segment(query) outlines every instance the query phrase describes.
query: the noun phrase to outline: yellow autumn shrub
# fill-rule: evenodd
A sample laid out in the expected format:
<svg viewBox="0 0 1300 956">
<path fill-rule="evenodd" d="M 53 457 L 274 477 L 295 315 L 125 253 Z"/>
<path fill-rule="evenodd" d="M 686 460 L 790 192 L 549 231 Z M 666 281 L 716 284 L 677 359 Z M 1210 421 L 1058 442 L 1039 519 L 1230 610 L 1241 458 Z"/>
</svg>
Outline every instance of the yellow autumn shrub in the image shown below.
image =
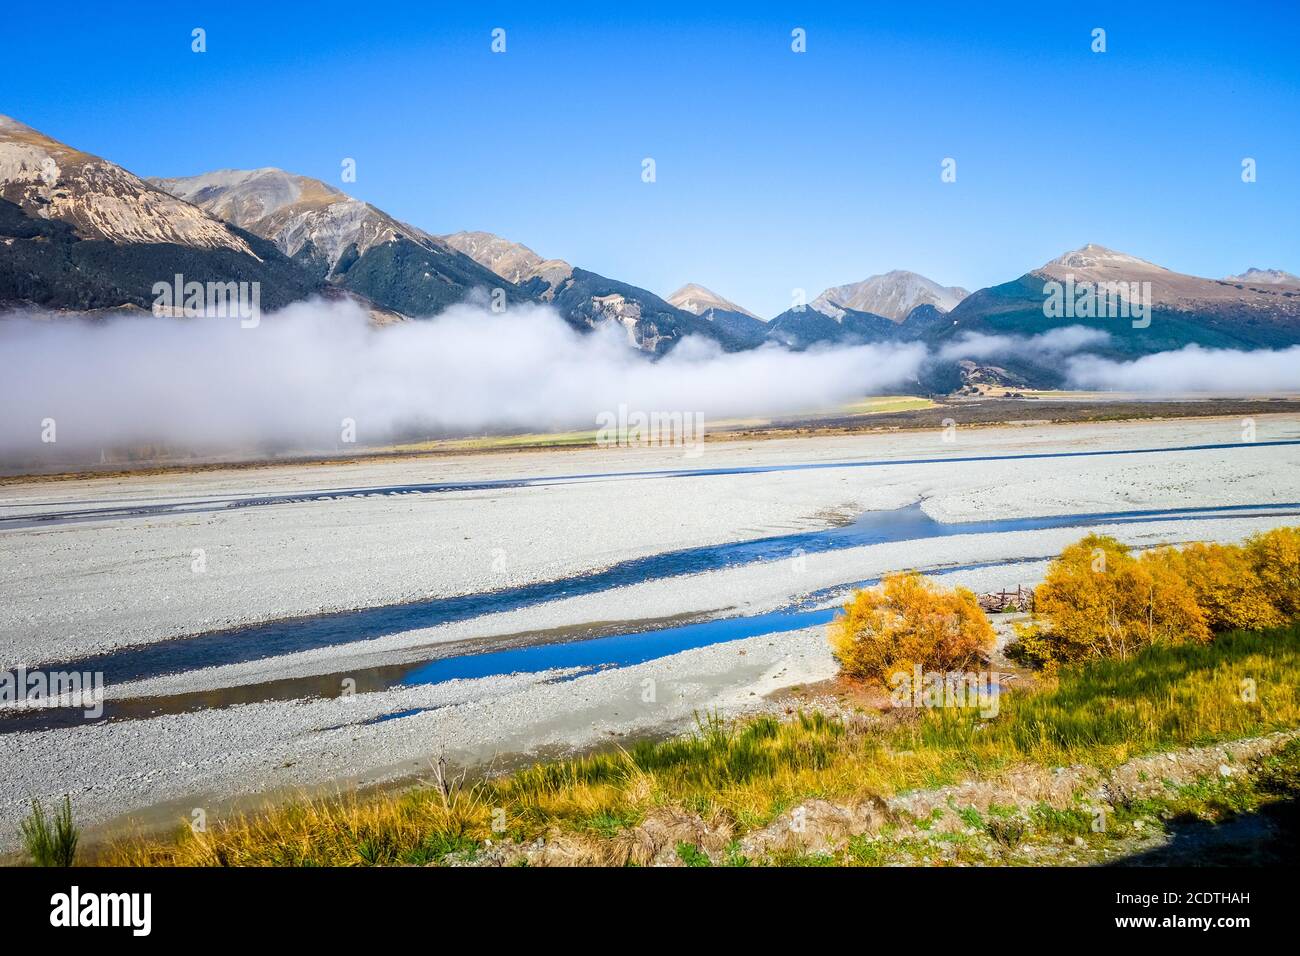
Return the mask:
<svg viewBox="0 0 1300 956">
<path fill-rule="evenodd" d="M 1168 560 L 1137 560 L 1127 547 L 1110 536 L 1093 534 L 1066 548 L 1049 566 L 1045 579 L 1035 591 L 1035 621 L 1019 629 L 1018 655 L 1029 664 L 1065 663 L 1100 656 L 1125 658 L 1141 648 L 1156 643 L 1210 640 L 1210 629 L 1192 588 Z"/>
<path fill-rule="evenodd" d="M 1143 555 L 1142 561 L 1167 566 L 1170 571 L 1183 577 L 1190 586 L 1211 630 L 1217 632 L 1239 629 L 1257 630 L 1279 626 L 1285 621 L 1284 615 L 1275 604 L 1268 589 L 1258 574 L 1250 553 L 1240 546 L 1209 543 L 1192 543 L 1179 548 L 1169 547 L 1156 549 Z"/>
<path fill-rule="evenodd" d="M 1246 540 L 1245 549 L 1257 577 L 1273 604 L 1285 620 L 1300 618 L 1300 527 L 1282 527 L 1255 535 Z"/>
<path fill-rule="evenodd" d="M 995 646 L 995 633 L 975 595 L 965 588 L 946 589 L 914 572 L 887 576 L 878 587 L 860 591 L 844 606 L 844 615 L 833 622 L 829 631 L 832 648 L 846 675 L 884 680 L 897 671 L 910 672 L 916 664 L 926 671 L 950 672 L 974 669 Z"/>
</svg>

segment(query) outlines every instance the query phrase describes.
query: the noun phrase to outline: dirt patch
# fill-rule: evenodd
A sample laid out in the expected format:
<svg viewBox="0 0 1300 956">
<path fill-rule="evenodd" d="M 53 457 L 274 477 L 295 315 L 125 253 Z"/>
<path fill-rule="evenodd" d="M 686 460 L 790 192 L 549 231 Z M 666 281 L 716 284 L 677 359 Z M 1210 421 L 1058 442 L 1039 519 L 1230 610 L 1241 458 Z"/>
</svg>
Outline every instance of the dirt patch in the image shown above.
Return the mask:
<svg viewBox="0 0 1300 956">
<path fill-rule="evenodd" d="M 473 861 L 478 865 L 684 865 L 683 846 L 712 863 L 722 863 L 731 852 L 759 862 L 816 854 L 835 855 L 855 839 L 887 836 L 890 843 L 932 843 L 934 859 L 924 856 L 920 862 L 942 862 L 953 856 L 951 839 L 978 839 L 987 853 L 1018 851 L 1020 862 L 1104 862 L 1118 853 L 1114 847 L 1089 853 L 1089 845 L 1080 835 L 1059 847 L 1020 846 L 1032 810 L 1045 807 L 1063 811 L 1131 803 L 1135 800 L 1168 796 L 1180 788 L 1208 778 L 1248 774 L 1251 762 L 1273 753 L 1300 735 L 1298 730 L 1226 743 L 1134 758 L 1108 771 L 1086 766 L 1051 768 L 1020 766 L 991 778 L 889 797 L 869 796 L 854 801 L 805 800 L 766 826 L 736 839 L 731 825 L 723 820 L 707 820 L 679 808 L 656 808 L 638 825 L 608 838 L 578 834 L 557 834 L 521 847 L 508 842 L 489 847 Z M 1135 835 L 1118 852 L 1151 852 L 1163 843 L 1158 832 L 1143 835 L 1138 820 Z M 988 816 L 988 825 L 975 825 Z"/>
<path fill-rule="evenodd" d="M 1245 774 L 1251 761 L 1276 751 L 1300 734 L 1292 731 L 1216 745 L 1135 758 L 1109 771 L 1083 766 L 1056 768 L 1018 767 L 989 780 L 970 781 L 948 787 L 845 805 L 816 800 L 803 802 L 765 829 L 744 838 L 747 853 L 759 858 L 795 851 L 806 853 L 833 853 L 843 848 L 850 838 L 877 833 L 887 824 L 892 825 L 891 839 L 921 838 L 936 833 L 976 834 L 979 829 L 970 823 L 974 815 L 986 816 L 996 809 L 1005 819 L 1041 806 L 1065 810 L 1091 805 L 1126 804 L 1142 798 L 1159 797 L 1207 777 Z"/>
</svg>

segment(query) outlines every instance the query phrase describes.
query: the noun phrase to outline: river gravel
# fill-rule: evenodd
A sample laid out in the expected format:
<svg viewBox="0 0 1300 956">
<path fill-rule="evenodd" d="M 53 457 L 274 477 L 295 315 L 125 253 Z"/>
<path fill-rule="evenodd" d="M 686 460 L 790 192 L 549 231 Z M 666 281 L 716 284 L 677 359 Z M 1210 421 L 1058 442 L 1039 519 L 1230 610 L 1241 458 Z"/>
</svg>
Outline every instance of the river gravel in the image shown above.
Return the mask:
<svg viewBox="0 0 1300 956">
<path fill-rule="evenodd" d="M 1296 499 L 1300 446 L 1243 447 L 1234 449 L 1124 456 L 844 468 L 730 476 L 591 480 L 541 487 L 338 500 L 0 531 L 0 574 L 7 598 L 0 608 L 0 659 L 13 666 L 75 657 L 116 647 L 287 617 L 486 591 L 594 571 L 617 562 L 671 550 L 822 528 L 831 519 L 923 501 L 927 514 L 944 521 L 1204 504 L 1258 503 Z M 96 504 L 190 500 L 224 495 L 597 472 L 901 458 L 1017 454 L 1234 442 L 1241 434 L 1238 420 L 1216 419 L 1174 422 L 958 429 L 949 444 L 937 432 L 708 444 L 702 456 L 688 460 L 668 449 L 620 449 L 428 459 L 346 466 L 297 466 L 175 476 L 34 483 L 0 488 L 0 516 Z M 1292 415 L 1258 419 L 1258 440 L 1300 439 L 1300 425 Z"/>
<path fill-rule="evenodd" d="M 367 497 L 0 530 L 0 651 L 10 668 L 253 622 L 510 587 L 598 570 L 616 562 L 673 550 L 824 528 L 865 511 L 894 509 L 919 501 L 929 516 L 947 522 L 1026 516 L 1296 501 L 1300 496 L 1300 446 L 1241 446 L 1235 448 L 1095 457 L 907 464 L 717 476 L 588 478 L 532 487 Z M 125 815 L 188 817 L 190 805 L 219 811 L 234 798 L 281 789 L 401 779 L 422 771 L 439 752 L 461 765 L 560 752 L 686 725 L 697 710 L 741 711 L 782 686 L 828 678 L 834 670 L 821 627 L 693 649 L 629 667 L 586 673 L 554 671 L 412 686 L 328 700 L 269 701 L 138 720 L 0 736 L 0 849 L 10 848 L 27 799 L 72 793 L 79 819 L 98 824 Z M 1049 453 L 1234 442 L 1241 434 L 1240 420 L 1218 419 L 1147 423 L 958 429 L 954 443 L 929 433 L 710 443 L 700 458 L 685 460 L 670 450 L 572 451 L 228 470 L 181 475 L 16 484 L 0 488 L 0 516 L 310 490 L 670 469 Z M 649 621 L 680 615 L 758 614 L 788 605 L 800 596 L 895 570 L 1023 559 L 1022 563 L 954 572 L 953 579 L 979 590 L 1035 583 L 1045 558 L 1085 532 L 1069 528 L 923 539 L 843 549 L 664 579 L 343 645 L 111 686 L 110 698 L 202 691 L 427 657 L 441 645 L 607 622 Z M 1106 531 L 1137 545 L 1204 539 L 1234 540 L 1283 522 L 1273 517 L 1234 517 L 1110 525 Z M 1300 438 L 1294 415 L 1257 418 L 1259 441 Z M 207 568 L 193 571 L 198 547 Z"/>
<path fill-rule="evenodd" d="M 259 703 L 155 718 L 2 737 L 7 771 L 0 786 L 0 850 L 10 850 L 30 794 L 53 799 L 70 792 L 80 820 L 92 825 L 118 817 L 117 828 L 128 826 L 133 813 L 168 804 L 167 823 L 187 822 L 193 808 L 203 808 L 212 822 L 233 799 L 288 787 L 314 788 L 330 784 L 364 784 L 427 775 L 433 760 L 443 754 L 453 767 L 484 767 L 496 758 L 539 752 L 558 754 L 651 731 L 664 732 L 688 727 L 697 712 L 738 713 L 761 703 L 763 695 L 784 686 L 825 679 L 835 672 L 821 627 L 802 631 L 715 645 L 626 668 L 609 669 L 566 680 L 565 670 L 448 682 L 341 698 Z M 418 712 L 377 723 L 375 718 L 414 710 Z M 162 823 L 156 811 L 143 814 L 147 824 Z"/>
</svg>

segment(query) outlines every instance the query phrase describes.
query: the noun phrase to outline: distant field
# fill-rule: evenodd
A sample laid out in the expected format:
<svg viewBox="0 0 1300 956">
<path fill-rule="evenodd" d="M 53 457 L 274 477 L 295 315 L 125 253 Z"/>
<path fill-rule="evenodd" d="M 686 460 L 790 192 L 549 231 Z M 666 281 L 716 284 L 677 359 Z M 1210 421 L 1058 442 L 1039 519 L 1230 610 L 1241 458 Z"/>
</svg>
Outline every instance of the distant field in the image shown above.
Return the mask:
<svg viewBox="0 0 1300 956">
<path fill-rule="evenodd" d="M 531 433 L 450 439 L 433 439 L 421 442 L 405 443 L 369 450 L 381 454 L 387 452 L 399 454 L 454 450 L 461 451 L 508 449 L 527 447 L 555 447 L 593 445 L 596 440 L 596 430 L 544 433 Z"/>
<path fill-rule="evenodd" d="M 849 434 L 861 432 L 938 428 L 950 419 L 962 425 L 1016 424 L 1030 422 L 1062 423 L 1142 420 L 1149 419 L 1300 413 L 1300 400 L 1293 398 L 1257 399 L 1210 398 L 1140 399 L 1107 395 L 1099 399 L 1088 393 L 1019 392 L 1020 398 L 993 397 L 947 397 L 914 407 L 884 408 L 868 415 L 851 414 L 788 419 L 734 434 L 730 437 L 791 437 L 810 434 Z"/>
<path fill-rule="evenodd" d="M 399 454 L 442 451 L 465 451 L 595 445 L 597 436 L 596 429 L 575 431 L 530 433 L 446 439 L 432 439 L 421 442 L 403 443 L 371 450 L 380 453 L 389 452 Z M 869 396 L 837 407 L 801 413 L 796 417 L 814 421 L 821 418 L 838 419 L 910 411 L 937 407 L 936 402 L 928 398 L 912 396 Z M 725 419 L 707 422 L 706 433 L 730 432 L 746 429 L 773 427 L 776 419 L 756 417 Z"/>
<path fill-rule="evenodd" d="M 935 407 L 936 403 L 932 399 L 913 396 L 876 396 L 864 398 L 860 401 L 843 406 L 840 412 L 844 414 L 861 414 L 868 415 Z"/>
<path fill-rule="evenodd" d="M 836 407 L 781 417 L 737 418 L 706 422 L 705 441 L 772 439 L 942 428 L 948 419 L 965 426 L 1006 424 L 1095 422 L 1300 413 L 1300 396 L 1265 398 L 1192 397 L 1149 398 L 1113 393 L 1021 390 L 1015 399 L 992 393 L 979 396 L 870 396 Z M 152 458 L 141 449 L 112 450 L 103 461 L 0 462 L 0 485 L 37 476 L 70 479 L 84 475 L 133 474 L 301 463 L 324 463 L 370 459 L 595 447 L 596 429 L 555 432 L 537 432 L 430 439 L 383 446 L 364 446 L 347 452 L 288 449 L 271 454 L 251 448 L 210 458 L 192 457 L 182 450 L 161 449 L 161 455 Z"/>
</svg>

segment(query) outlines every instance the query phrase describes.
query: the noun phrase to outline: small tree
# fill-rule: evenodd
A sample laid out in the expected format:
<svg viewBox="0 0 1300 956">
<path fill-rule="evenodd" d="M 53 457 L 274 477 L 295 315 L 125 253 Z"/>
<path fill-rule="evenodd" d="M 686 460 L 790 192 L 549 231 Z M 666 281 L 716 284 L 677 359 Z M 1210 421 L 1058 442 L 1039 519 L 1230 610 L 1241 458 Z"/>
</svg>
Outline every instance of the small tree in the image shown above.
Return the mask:
<svg viewBox="0 0 1300 956">
<path fill-rule="evenodd" d="M 1274 627 L 1284 623 L 1284 618 L 1257 572 L 1255 563 L 1247 550 L 1235 545 L 1192 543 L 1179 549 L 1171 547 L 1157 549 L 1143 555 L 1143 561 L 1166 566 L 1173 573 L 1182 577 L 1190 586 L 1211 630 L 1217 632 L 1237 629 L 1254 630 Z"/>
<path fill-rule="evenodd" d="M 1300 617 L 1300 527 L 1282 527 L 1258 534 L 1247 539 L 1245 547 L 1255 574 L 1281 616 L 1287 621 Z"/>
<path fill-rule="evenodd" d="M 1041 664 L 1070 662 L 1098 656 L 1126 657 L 1142 647 L 1158 642 L 1209 641 L 1210 630 L 1191 586 L 1165 560 L 1136 560 L 1128 548 L 1112 537 L 1093 534 L 1066 548 L 1049 566 L 1045 579 L 1035 592 L 1036 621 L 1019 629 L 1018 655 L 1027 662 Z"/>
<path fill-rule="evenodd" d="M 918 664 L 925 670 L 945 672 L 970 669 L 995 647 L 995 633 L 974 594 L 965 588 L 943 589 L 915 572 L 887 576 L 879 587 L 860 591 L 845 606 L 845 615 L 832 623 L 829 642 L 846 675 L 884 680 L 897 671 L 910 671 Z"/>
</svg>

